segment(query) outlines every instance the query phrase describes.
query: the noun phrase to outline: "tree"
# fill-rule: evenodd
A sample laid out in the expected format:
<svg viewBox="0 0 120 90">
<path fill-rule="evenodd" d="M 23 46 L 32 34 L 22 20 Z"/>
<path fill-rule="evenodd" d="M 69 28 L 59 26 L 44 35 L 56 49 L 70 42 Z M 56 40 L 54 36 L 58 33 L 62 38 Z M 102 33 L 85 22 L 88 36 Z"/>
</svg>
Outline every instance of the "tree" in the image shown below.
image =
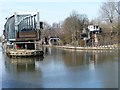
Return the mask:
<svg viewBox="0 0 120 90">
<path fill-rule="evenodd" d="M 102 35 L 102 38 L 101 41 L 104 37 L 104 41 L 108 44 L 110 44 L 117 43 L 118 39 L 118 31 L 119 33 L 118 29 L 119 31 L 118 26 L 118 16 L 120 15 L 118 7 L 119 7 L 118 2 L 115 0 L 108 0 L 105 2 L 103 2 L 101 7 L 100 8 L 100 12 L 102 20 L 100 21 L 104 20 L 102 21 L 106 21 L 102 24 L 103 23 L 100 24 L 102 28 L 102 30 L 104 33 L 104 35 Z"/>
<path fill-rule="evenodd" d="M 118 13 L 119 11 L 118 20 L 118 30 L 120 30 L 120 1 L 118 3 Z M 118 35 L 120 35 L 120 31 L 119 31 Z M 120 41 L 119 40 L 119 42 L 120 42 Z"/>
<path fill-rule="evenodd" d="M 51 25 L 46 22 L 43 22 L 43 26 L 44 30 L 47 30 L 51 28 Z"/>
<path fill-rule="evenodd" d="M 113 31 L 116 26 L 115 25 L 115 21 L 119 21 L 117 20 L 118 18 L 118 8 L 117 10 L 118 5 L 116 1 L 115 3 L 115 0 L 110 0 L 106 2 L 103 2 L 101 7 L 100 8 L 100 12 L 103 19 L 104 20 L 111 24 L 111 31 Z"/>
<path fill-rule="evenodd" d="M 51 25 L 46 22 L 43 22 L 43 31 L 42 29 L 41 34 L 42 32 L 41 37 L 44 38 L 49 35 L 49 31 L 51 27 Z"/>
<path fill-rule="evenodd" d="M 68 38 L 64 41 L 69 41 L 70 44 L 72 41 L 79 41 L 80 37 L 81 29 L 82 31 L 84 26 L 85 27 L 88 23 L 89 21 L 86 15 L 84 14 L 79 14 L 75 11 L 73 11 L 70 15 L 70 16 L 65 19 L 62 26 L 63 31 L 65 31 L 65 33 L 69 34 L 69 38 Z"/>
</svg>

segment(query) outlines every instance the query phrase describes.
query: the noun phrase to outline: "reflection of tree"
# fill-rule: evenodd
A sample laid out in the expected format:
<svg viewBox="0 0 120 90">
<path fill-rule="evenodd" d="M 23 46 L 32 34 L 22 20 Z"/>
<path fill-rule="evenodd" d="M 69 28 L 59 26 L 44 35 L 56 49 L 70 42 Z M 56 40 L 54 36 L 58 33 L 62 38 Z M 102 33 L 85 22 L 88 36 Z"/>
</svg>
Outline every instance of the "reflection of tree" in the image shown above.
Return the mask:
<svg viewBox="0 0 120 90">
<path fill-rule="evenodd" d="M 112 54 L 116 52 L 112 52 L 110 53 L 109 51 L 105 52 L 106 51 L 101 52 L 97 51 L 79 51 L 81 52 L 77 51 L 66 51 L 68 50 L 64 51 L 63 56 L 62 54 L 65 64 L 68 66 L 76 66 L 88 64 L 92 63 L 96 64 L 102 62 L 106 60 L 108 60 L 114 57 L 115 55 L 116 54 Z"/>
<path fill-rule="evenodd" d="M 65 63 L 66 65 L 71 66 L 72 65 L 73 66 L 80 65 L 84 63 L 84 59 L 83 52 L 81 55 L 80 53 L 75 51 L 76 52 L 72 51 L 74 52 L 66 51 L 65 51 L 63 55 L 62 55 Z"/>
<path fill-rule="evenodd" d="M 82 52 L 76 51 L 72 51 L 74 52 L 68 52 L 65 54 L 63 56 L 65 63 L 69 65 L 81 65 L 88 64 L 92 62 L 93 63 L 97 63 L 98 57 L 98 53 L 89 51 L 80 51 Z"/>
<path fill-rule="evenodd" d="M 118 57 L 118 53 L 116 51 L 110 52 L 112 51 L 101 51 L 103 52 L 98 52 L 98 62 L 97 60 L 98 63 L 103 62 L 106 60 L 111 60 L 112 58 L 117 57 Z M 113 59 L 113 60 L 114 60 L 115 59 Z"/>
</svg>

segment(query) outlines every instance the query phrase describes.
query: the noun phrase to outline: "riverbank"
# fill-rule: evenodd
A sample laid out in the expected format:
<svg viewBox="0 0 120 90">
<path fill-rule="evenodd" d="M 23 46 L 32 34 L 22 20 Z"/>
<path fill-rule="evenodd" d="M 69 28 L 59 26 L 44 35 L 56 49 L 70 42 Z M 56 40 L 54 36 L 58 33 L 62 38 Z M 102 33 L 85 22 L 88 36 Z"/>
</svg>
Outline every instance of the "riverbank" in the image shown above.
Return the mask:
<svg viewBox="0 0 120 90">
<path fill-rule="evenodd" d="M 45 47 L 53 47 L 67 49 L 80 50 L 116 50 L 120 49 L 120 47 L 117 46 L 119 45 L 107 45 L 94 47 L 84 47 L 74 46 L 68 45 L 64 46 L 60 46 L 52 45 L 54 46 L 48 45 L 42 45 Z"/>
</svg>

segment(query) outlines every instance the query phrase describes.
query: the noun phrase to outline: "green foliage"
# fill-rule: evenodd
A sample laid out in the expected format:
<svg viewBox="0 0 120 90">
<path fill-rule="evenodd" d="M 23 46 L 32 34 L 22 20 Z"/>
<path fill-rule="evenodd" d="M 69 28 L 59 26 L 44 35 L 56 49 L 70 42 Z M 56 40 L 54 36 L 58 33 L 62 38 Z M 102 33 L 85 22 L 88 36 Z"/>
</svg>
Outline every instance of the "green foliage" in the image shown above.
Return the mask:
<svg viewBox="0 0 120 90">
<path fill-rule="evenodd" d="M 82 31 L 84 26 L 85 27 L 88 25 L 89 21 L 86 15 L 84 14 L 78 14 L 77 12 L 73 11 L 71 15 L 70 13 L 70 16 L 65 19 L 62 26 L 63 31 L 65 31 L 65 34 L 61 37 L 63 37 L 65 42 L 70 43 L 72 43 L 74 41 L 79 41 L 80 37 L 81 29 Z"/>
</svg>

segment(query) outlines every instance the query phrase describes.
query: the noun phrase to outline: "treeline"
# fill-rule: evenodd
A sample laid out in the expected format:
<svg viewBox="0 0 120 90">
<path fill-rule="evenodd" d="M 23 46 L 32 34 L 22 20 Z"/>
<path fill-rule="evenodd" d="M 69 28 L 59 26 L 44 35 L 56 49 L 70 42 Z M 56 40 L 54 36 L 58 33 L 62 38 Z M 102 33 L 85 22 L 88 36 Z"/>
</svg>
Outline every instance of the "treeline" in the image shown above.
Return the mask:
<svg viewBox="0 0 120 90">
<path fill-rule="evenodd" d="M 61 44 L 68 44 L 72 45 L 76 43 L 76 45 L 83 46 L 84 46 L 84 41 L 80 36 L 83 29 L 83 28 L 87 28 L 87 26 L 92 24 L 95 25 L 99 25 L 100 28 L 101 26 L 102 32 L 99 36 L 99 42 L 102 46 L 102 44 L 106 45 L 110 44 L 114 44 L 118 43 L 118 35 L 119 31 L 118 26 L 118 18 L 119 14 L 118 3 L 113 0 L 113 1 L 109 2 L 111 1 L 103 2 L 102 5 L 100 7 L 99 12 L 99 16 L 90 21 L 87 16 L 86 14 L 80 14 L 76 11 L 72 11 L 72 12 L 63 22 L 57 23 L 53 23 L 52 27 L 51 25 L 50 25 L 46 22 L 44 22 L 44 30 L 42 32 L 42 38 L 50 36 L 57 37 L 59 37 L 61 41 Z"/>
</svg>

